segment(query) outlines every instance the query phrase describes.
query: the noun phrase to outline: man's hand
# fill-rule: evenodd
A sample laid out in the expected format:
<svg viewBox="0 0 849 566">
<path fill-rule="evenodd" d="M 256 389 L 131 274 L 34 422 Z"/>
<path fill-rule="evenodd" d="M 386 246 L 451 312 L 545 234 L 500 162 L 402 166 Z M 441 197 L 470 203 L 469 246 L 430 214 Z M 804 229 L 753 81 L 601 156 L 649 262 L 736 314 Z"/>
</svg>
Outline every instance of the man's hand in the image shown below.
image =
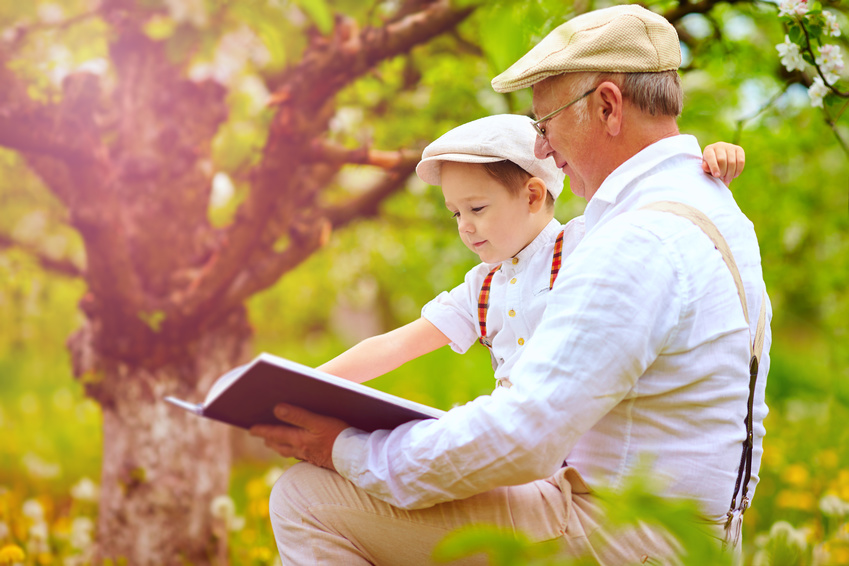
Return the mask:
<svg viewBox="0 0 849 566">
<path fill-rule="evenodd" d="M 285 404 L 278 404 L 275 408 L 275 416 L 286 424 L 282 425 L 256 425 L 249 430 L 251 435 L 264 438 L 266 446 L 276 451 L 284 457 L 292 457 L 335 471 L 332 459 L 332 451 L 335 440 L 340 433 L 349 426 L 341 420 L 317 414 L 296 406 Z"/>
</svg>

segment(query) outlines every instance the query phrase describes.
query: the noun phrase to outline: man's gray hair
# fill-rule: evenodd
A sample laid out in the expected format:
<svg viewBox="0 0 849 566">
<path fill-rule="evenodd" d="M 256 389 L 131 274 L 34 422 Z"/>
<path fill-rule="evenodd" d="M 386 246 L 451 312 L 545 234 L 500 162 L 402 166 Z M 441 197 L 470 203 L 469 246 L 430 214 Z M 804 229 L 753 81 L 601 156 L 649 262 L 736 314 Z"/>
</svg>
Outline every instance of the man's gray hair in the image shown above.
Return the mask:
<svg viewBox="0 0 849 566">
<path fill-rule="evenodd" d="M 645 73 L 581 73 L 574 83 L 573 90 L 573 96 L 578 96 L 605 81 L 614 82 L 620 89 L 624 98 L 628 100 L 643 111 L 653 116 L 668 116 L 677 117 L 681 114 L 683 107 L 683 92 L 678 74 L 676 70 L 659 72 Z M 586 101 L 582 100 L 577 112 L 586 118 Z"/>
</svg>

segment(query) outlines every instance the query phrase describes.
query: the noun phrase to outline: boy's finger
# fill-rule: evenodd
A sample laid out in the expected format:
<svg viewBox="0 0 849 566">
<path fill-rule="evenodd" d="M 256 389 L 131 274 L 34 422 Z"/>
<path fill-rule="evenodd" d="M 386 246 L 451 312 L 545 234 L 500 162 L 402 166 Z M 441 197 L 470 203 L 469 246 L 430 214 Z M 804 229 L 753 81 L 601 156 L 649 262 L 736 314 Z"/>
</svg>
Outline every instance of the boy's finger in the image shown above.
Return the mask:
<svg viewBox="0 0 849 566">
<path fill-rule="evenodd" d="M 716 155 L 716 165 L 717 167 L 714 173 L 714 177 L 723 178 L 727 174 L 728 170 L 728 157 L 726 148 L 724 147 L 717 148 Z"/>
<path fill-rule="evenodd" d="M 738 146 L 735 150 L 736 164 L 736 169 L 734 177 L 738 177 L 742 173 L 745 166 L 745 152 L 743 148 Z"/>
<path fill-rule="evenodd" d="M 703 158 L 702 166 L 704 171 L 709 174 L 713 176 L 717 176 L 718 168 L 715 151 L 710 149 L 705 151 Z"/>
</svg>

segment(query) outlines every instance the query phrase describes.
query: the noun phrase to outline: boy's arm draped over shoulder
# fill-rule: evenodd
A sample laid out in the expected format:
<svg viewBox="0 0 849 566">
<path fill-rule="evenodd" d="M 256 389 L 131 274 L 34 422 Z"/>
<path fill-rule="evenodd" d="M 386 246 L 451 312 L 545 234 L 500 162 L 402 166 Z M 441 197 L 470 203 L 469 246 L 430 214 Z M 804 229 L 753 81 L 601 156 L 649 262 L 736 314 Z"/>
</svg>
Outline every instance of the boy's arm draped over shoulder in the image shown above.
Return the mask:
<svg viewBox="0 0 849 566">
<path fill-rule="evenodd" d="M 430 322 L 422 317 L 413 322 L 381 335 L 369 337 L 316 369 L 356 382 L 363 382 L 393 370 L 409 361 L 448 344 L 450 340 Z"/>
<path fill-rule="evenodd" d="M 595 234 L 591 246 L 580 245 L 566 261 L 550 296 L 544 317 L 513 370 L 513 387 L 496 389 L 493 394 L 454 409 L 438 421 L 411 422 L 396 429 L 368 434 L 350 428 L 341 434 L 334 445 L 333 460 L 338 472 L 377 497 L 402 508 L 422 508 L 444 501 L 465 498 L 500 486 L 520 484 L 549 476 L 559 468 L 578 439 L 626 396 L 636 381 L 657 356 L 677 322 L 680 309 L 674 256 L 652 232 L 620 221 Z"/>
</svg>

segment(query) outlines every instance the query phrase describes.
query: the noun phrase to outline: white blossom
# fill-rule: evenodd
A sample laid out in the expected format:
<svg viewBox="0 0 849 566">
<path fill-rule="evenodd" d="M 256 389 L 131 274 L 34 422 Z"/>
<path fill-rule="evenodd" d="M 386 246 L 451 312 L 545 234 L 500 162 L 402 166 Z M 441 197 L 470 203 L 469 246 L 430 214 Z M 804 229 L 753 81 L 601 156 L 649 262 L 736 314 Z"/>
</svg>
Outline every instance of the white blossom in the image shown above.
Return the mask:
<svg viewBox="0 0 849 566">
<path fill-rule="evenodd" d="M 71 527 L 70 542 L 75 549 L 83 551 L 87 550 L 91 547 L 93 540 L 92 534 L 94 529 L 94 524 L 92 520 L 87 517 L 78 517 L 73 520 Z"/>
<path fill-rule="evenodd" d="M 226 206 L 235 194 L 235 187 L 230 177 L 225 172 L 219 172 L 214 175 L 212 182 L 212 189 L 210 195 L 210 206 L 213 208 L 220 208 Z"/>
<path fill-rule="evenodd" d="M 48 527 L 46 523 L 42 521 L 39 521 L 30 526 L 29 531 L 29 536 L 31 541 L 36 542 L 43 541 L 47 541 L 49 535 L 48 531 Z"/>
<path fill-rule="evenodd" d="M 267 471 L 264 477 L 265 484 L 269 487 L 273 487 L 273 486 L 283 473 L 284 470 L 280 467 L 274 466 Z"/>
<path fill-rule="evenodd" d="M 790 41 L 789 36 L 785 35 L 785 39 L 784 43 L 776 45 L 776 48 L 779 54 L 781 63 L 784 65 L 787 70 L 791 72 L 796 69 L 804 71 L 805 63 L 800 51 L 800 47 L 796 44 Z"/>
<path fill-rule="evenodd" d="M 48 462 L 30 451 L 22 457 L 22 463 L 32 477 L 40 479 L 52 479 L 61 475 L 61 467 L 57 464 Z"/>
<path fill-rule="evenodd" d="M 825 34 L 835 37 L 839 37 L 841 33 L 837 20 L 836 16 L 832 12 L 824 10 L 822 13 L 825 18 Z"/>
<path fill-rule="evenodd" d="M 266 65 L 271 59 L 270 53 L 260 38 L 248 27 L 248 26 L 244 25 L 237 30 L 224 34 L 221 38 L 215 52 L 214 59 L 211 66 L 211 76 L 221 83 L 229 84 L 234 77 L 240 72 L 249 61 L 260 67 Z"/>
<path fill-rule="evenodd" d="M 779 17 L 787 15 L 792 16 L 802 16 L 806 14 L 808 7 L 806 0 L 779 0 Z"/>
<path fill-rule="evenodd" d="M 769 534 L 769 538 L 775 540 L 784 539 L 788 546 L 794 546 L 803 551 L 807 548 L 807 533 L 805 529 L 796 529 L 788 521 L 777 521 L 771 526 Z"/>
<path fill-rule="evenodd" d="M 74 499 L 80 501 L 96 502 L 97 501 L 99 489 L 97 484 L 87 477 L 84 477 L 77 482 L 71 489 L 71 494 Z"/>
<path fill-rule="evenodd" d="M 826 94 L 828 94 L 829 90 L 820 77 L 815 77 L 812 85 L 808 90 L 811 106 L 823 108 L 823 99 Z"/>
<path fill-rule="evenodd" d="M 235 531 L 241 530 L 245 526 L 245 521 L 244 517 L 235 515 L 235 505 L 232 499 L 226 495 L 221 495 L 214 498 L 210 507 L 211 514 L 216 518 L 221 520 L 229 531 Z"/>
<path fill-rule="evenodd" d="M 207 12 L 203 0 L 165 0 L 166 7 L 168 8 L 170 16 L 178 23 L 187 23 L 197 27 L 204 27 L 207 23 Z"/>
<path fill-rule="evenodd" d="M 833 84 L 839 80 L 841 71 L 843 70 L 844 66 L 839 46 L 835 45 L 827 44 L 819 47 L 819 55 L 815 60 L 817 64 L 820 68 L 825 78 L 826 84 Z"/>
<path fill-rule="evenodd" d="M 64 10 L 59 4 L 52 3 L 38 5 L 37 13 L 38 19 L 43 23 L 48 25 L 60 23 L 64 18 Z"/>
<path fill-rule="evenodd" d="M 838 517 L 842 517 L 849 514 L 849 503 L 834 495 L 827 495 L 822 497 L 819 503 L 819 507 L 823 514 L 827 516 Z"/>
<path fill-rule="evenodd" d="M 226 495 L 219 495 L 212 500 L 210 507 L 210 511 L 213 517 L 227 521 L 235 515 L 235 505 L 232 499 Z"/>
<path fill-rule="evenodd" d="M 44 510 L 42 505 L 36 499 L 29 499 L 22 504 L 22 511 L 23 515 L 36 522 L 42 521 L 44 517 Z"/>
</svg>

